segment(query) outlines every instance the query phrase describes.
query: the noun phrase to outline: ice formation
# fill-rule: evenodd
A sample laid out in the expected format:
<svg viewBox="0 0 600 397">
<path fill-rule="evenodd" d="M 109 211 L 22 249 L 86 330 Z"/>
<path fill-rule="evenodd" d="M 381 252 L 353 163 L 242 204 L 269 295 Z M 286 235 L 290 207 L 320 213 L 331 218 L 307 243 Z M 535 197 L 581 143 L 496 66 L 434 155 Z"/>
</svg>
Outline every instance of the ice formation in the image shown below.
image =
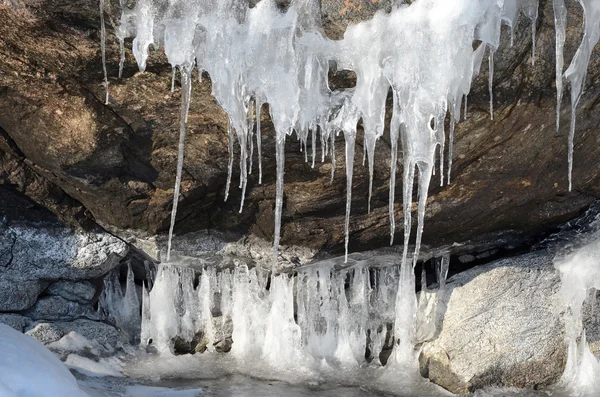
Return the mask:
<svg viewBox="0 0 600 397">
<path fill-rule="evenodd" d="M 554 0 L 555 23 L 556 33 L 556 60 L 557 112 L 557 130 L 560 122 L 560 108 L 563 92 L 563 79 L 569 81 L 571 89 L 571 116 L 568 140 L 568 168 L 569 192 L 572 188 L 572 178 L 573 156 L 574 138 L 576 122 L 576 109 L 583 93 L 588 67 L 593 49 L 600 39 L 600 0 L 579 0 L 584 12 L 584 35 L 579 47 L 566 71 L 562 74 L 564 60 L 563 51 L 565 36 L 567 11 L 563 0 Z"/>
<path fill-rule="evenodd" d="M 104 286 L 99 301 L 99 306 L 100 312 L 103 316 L 114 324 L 129 337 L 132 342 L 139 335 L 141 319 L 140 316 L 140 302 L 136 290 L 134 280 L 134 275 L 129 265 L 127 274 L 126 287 L 124 293 L 121 287 L 119 280 L 119 273 L 116 269 L 108 275 L 104 281 Z"/>
<path fill-rule="evenodd" d="M 409 324 L 400 320 L 396 308 L 400 267 L 394 257 L 377 257 L 377 266 L 361 259 L 341 268 L 332 261 L 326 261 L 299 269 L 296 275 L 286 274 L 274 275 L 258 268 L 249 269 L 246 265 L 217 272 L 212 268 L 203 268 L 199 276 L 193 268 L 174 265 L 162 265 L 159 269 L 154 286 L 150 292 L 144 289 L 142 328 L 142 341 L 152 340 L 152 345 L 162 352 L 171 352 L 175 338 L 191 341 L 199 334 L 206 342 L 208 351 L 214 351 L 214 344 L 228 337 L 224 330 L 232 329 L 232 355 L 241 362 L 259 359 L 275 367 L 293 369 L 326 365 L 341 368 L 358 368 L 367 362 L 380 367 L 382 351 L 396 345 L 391 340 L 414 331 L 392 329 L 393 324 Z M 421 329 L 421 342 L 430 338 L 435 332 L 438 294 L 429 291 L 417 327 Z M 400 362 L 414 359 L 411 345 L 409 350 L 395 349 L 394 358 Z M 444 289 L 448 261 L 446 257 L 440 262 L 439 283 Z"/>
<path fill-rule="evenodd" d="M 498 48 L 501 24 L 515 25 L 518 14 L 523 13 L 535 22 L 537 15 L 537 0 L 457 0 L 453 1 L 421 0 L 409 6 L 399 5 L 389 14 L 377 13 L 372 20 L 348 27 L 343 40 L 333 42 L 324 35 L 320 21 L 319 1 L 297 0 L 283 12 L 273 0 L 263 0 L 250 9 L 243 0 L 212 1 L 198 0 L 143 0 L 137 2 L 134 9 L 123 7 L 120 26 L 116 29 L 121 45 L 126 37 L 133 37 L 133 52 L 141 71 L 145 69 L 149 46 L 162 46 L 173 68 L 179 70 L 184 81 L 182 104 L 178 172 L 182 164 L 192 68 L 208 72 L 211 78 L 213 94 L 229 116 L 229 142 L 230 156 L 226 198 L 230 188 L 233 160 L 233 142 L 236 137 L 240 148 L 240 185 L 243 203 L 248 175 L 251 171 L 254 134 L 258 137 L 259 182 L 262 178 L 260 127 L 260 110 L 267 102 L 276 134 L 277 162 L 274 256 L 276 261 L 279 240 L 283 197 L 284 149 L 287 136 L 295 132 L 305 153 L 310 135 L 313 164 L 317 155 L 317 138 L 324 147 L 322 161 L 327 150 L 333 161 L 334 137 L 341 131 L 345 136 L 347 188 L 346 245 L 347 251 L 355 142 L 360 119 L 364 130 L 364 147 L 370 175 L 369 191 L 372 191 L 373 166 L 377 140 L 384 134 L 386 97 L 391 88 L 394 103 L 390 131 L 393 153 L 390 198 L 390 215 L 392 239 L 394 231 L 394 198 L 398 139 L 401 143 L 404 169 L 403 195 L 405 247 L 410 239 L 412 191 L 417 170 L 419 199 L 415 259 L 418 254 L 428 187 L 439 152 L 441 184 L 444 179 L 445 118 L 450 113 L 451 131 L 458 120 L 463 97 L 469 93 L 472 76 L 478 72 L 485 47 L 489 48 L 490 71 L 493 70 L 493 53 Z M 328 70 L 333 65 L 339 69 L 353 70 L 357 75 L 356 88 L 331 91 L 328 85 Z M 179 190 L 176 182 L 170 237 L 175 219 Z M 493 112 L 492 87 L 493 73 L 490 73 L 490 111 Z M 473 52 L 473 40 L 480 40 L 483 44 Z"/>
<path fill-rule="evenodd" d="M 394 335 L 400 343 L 394 350 L 397 363 L 407 358 L 418 333 L 426 336 L 430 331 L 417 331 L 418 305 L 414 290 L 414 266 L 419 257 L 428 189 L 439 157 L 440 183 L 450 183 L 455 123 L 459 121 L 464 97 L 465 117 L 472 78 L 479 74 L 484 55 L 488 49 L 490 114 L 493 119 L 493 78 L 494 54 L 498 48 L 502 23 L 513 29 L 521 13 L 532 21 L 532 64 L 535 60 L 535 30 L 538 13 L 538 0 L 417 0 L 411 5 L 399 4 L 389 13 L 378 12 L 371 20 L 347 27 L 343 40 L 335 41 L 325 37 L 320 20 L 320 3 L 316 0 L 296 0 L 285 10 L 280 9 L 275 0 L 262 0 L 250 9 L 246 0 L 138 0 L 132 10 L 121 1 L 122 13 L 119 26 L 115 29 L 121 45 L 120 72 L 124 61 L 124 38 L 133 37 L 133 53 L 141 71 L 145 70 L 150 46 L 163 47 L 171 66 L 181 74 L 182 88 L 179 151 L 167 256 L 168 262 L 179 195 L 193 70 L 210 74 L 213 95 L 228 115 L 229 161 L 225 200 L 231 188 L 235 139 L 240 147 L 240 182 L 242 211 L 256 138 L 260 184 L 262 180 L 261 109 L 267 103 L 276 136 L 276 195 L 273 258 L 276 264 L 281 227 L 286 139 L 295 132 L 307 161 L 310 136 L 313 166 L 317 155 L 317 138 L 322 144 L 321 162 L 329 154 L 335 170 L 335 138 L 341 131 L 345 142 L 347 193 L 345 231 L 346 258 L 348 253 L 355 144 L 360 120 L 364 134 L 364 155 L 369 167 L 369 211 L 377 140 L 384 134 L 386 102 L 390 90 L 393 104 L 389 129 L 392 152 L 389 203 L 391 244 L 395 233 L 394 201 L 399 148 L 402 152 L 404 236 L 399 282 L 386 302 L 394 301 Z M 334 286 L 341 281 L 323 271 L 301 275 L 296 293 L 284 275 L 271 277 L 268 292 L 260 287 L 267 281 L 255 270 L 240 269 L 219 274 L 207 270 L 202 276 L 198 292 L 193 287 L 194 272 L 163 267 L 151 292 L 144 290 L 142 334 L 152 331 L 159 346 L 166 347 L 170 335 L 190 336 L 200 326 L 210 339 L 212 323 L 200 315 L 199 308 L 214 304 L 210 297 L 216 284 L 228 292 L 220 296 L 226 316 L 238 321 L 235 352 L 242 356 L 249 353 L 243 349 L 263 349 L 261 354 L 270 356 L 269 346 L 277 343 L 269 335 L 284 335 L 289 342 L 279 348 L 291 349 L 288 355 L 277 352 L 279 358 L 315 353 L 323 338 L 334 340 L 335 351 L 322 351 L 327 357 L 349 365 L 359 361 L 366 330 L 370 330 L 372 347 L 377 350 L 380 336 L 371 314 L 354 308 L 355 299 L 368 306 L 360 286 L 351 296 Z M 562 101 L 562 77 L 571 83 L 572 111 L 569 145 L 569 182 L 571 172 L 575 109 L 580 98 L 590 55 L 600 33 L 600 0 L 581 0 L 586 18 L 584 39 L 568 70 L 562 75 L 562 50 L 566 25 L 566 9 L 562 0 L 554 0 L 557 42 L 557 105 Z M 299 314 L 315 309 L 302 299 L 303 280 L 310 280 L 310 288 L 323 285 L 311 293 L 337 294 L 333 300 L 324 296 L 322 311 L 334 313 L 342 319 L 331 329 L 321 315 L 309 314 L 295 322 L 289 296 L 297 294 Z M 356 72 L 357 87 L 331 91 L 328 82 L 329 67 Z M 242 295 L 257 302 L 243 306 L 262 310 L 258 317 L 236 307 L 236 295 L 242 287 L 247 289 Z M 413 188 L 417 184 L 417 228 L 413 253 L 408 251 L 411 239 Z M 367 283 L 361 270 L 354 268 L 352 280 Z M 350 315 L 362 320 L 344 326 L 343 319 Z M 155 295 L 163 298 L 163 306 L 152 304 Z M 445 120 L 449 118 L 450 138 L 445 135 Z M 260 327 L 252 322 L 259 318 L 267 322 Z M 444 160 L 445 143 L 448 139 L 448 159 Z M 252 338 L 254 345 L 244 342 Z"/>
<path fill-rule="evenodd" d="M 560 273 L 561 279 L 561 286 L 560 295 L 566 308 L 565 315 L 565 324 L 567 348 L 567 362 L 561 381 L 565 386 L 572 388 L 582 395 L 595 395 L 600 387 L 600 362 L 591 351 L 586 341 L 586 336 L 583 324 L 583 306 L 587 298 L 591 296 L 595 302 L 595 295 L 600 289 L 600 233 L 596 232 L 592 237 L 591 242 L 577 249 L 566 256 L 555 261 L 555 266 Z"/>
</svg>

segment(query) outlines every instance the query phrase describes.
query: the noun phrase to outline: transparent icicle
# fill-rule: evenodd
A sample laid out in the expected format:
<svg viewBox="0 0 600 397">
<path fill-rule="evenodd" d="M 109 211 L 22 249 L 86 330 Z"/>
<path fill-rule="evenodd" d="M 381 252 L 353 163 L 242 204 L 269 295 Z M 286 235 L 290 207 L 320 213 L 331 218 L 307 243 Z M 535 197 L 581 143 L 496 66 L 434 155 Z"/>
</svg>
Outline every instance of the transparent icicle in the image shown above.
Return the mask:
<svg viewBox="0 0 600 397">
<path fill-rule="evenodd" d="M 573 151 L 574 145 L 574 138 L 576 123 L 576 110 L 582 95 L 587 75 L 587 71 L 592 51 L 594 47 L 600 39 L 600 25 L 598 22 L 600 19 L 600 0 L 579 0 L 584 10 L 584 35 L 580 45 L 564 75 L 565 79 L 571 84 L 571 119 L 568 143 L 568 160 L 569 192 L 572 188 Z"/>
<path fill-rule="evenodd" d="M 256 101 L 256 131 L 257 149 L 258 157 L 259 179 L 259 184 L 262 184 L 262 149 L 261 126 L 261 111 L 262 103 Z"/>
<path fill-rule="evenodd" d="M 274 243 L 273 250 L 273 266 L 277 265 L 279 243 L 280 239 L 281 222 L 283 203 L 284 181 L 285 150 L 285 140 L 286 136 L 285 133 L 277 133 L 276 144 L 276 160 L 277 164 L 276 179 L 276 194 L 275 217 Z"/>
<path fill-rule="evenodd" d="M 377 139 L 374 135 L 368 134 L 369 138 L 365 138 L 366 147 L 366 151 L 368 159 L 369 181 L 368 204 L 368 215 L 371 211 L 371 202 L 373 186 L 374 168 L 375 147 L 376 145 Z"/>
<path fill-rule="evenodd" d="M 227 201 L 229 194 L 230 187 L 231 183 L 233 164 L 234 151 L 233 144 L 233 132 L 231 122 L 229 119 L 227 128 L 228 134 L 228 152 L 229 156 L 228 167 L 228 172 L 225 192 L 224 201 Z"/>
<path fill-rule="evenodd" d="M 356 135 L 356 131 L 344 131 L 346 164 L 346 180 L 347 178 L 346 187 L 347 192 L 346 201 L 345 230 L 345 262 L 347 262 L 348 257 L 349 235 L 349 228 L 351 207 L 352 191 L 353 168 L 354 162 L 354 154 Z"/>
<path fill-rule="evenodd" d="M 453 160 L 453 150 L 455 126 L 456 122 L 454 117 L 454 113 L 452 110 L 450 113 L 450 129 L 448 143 L 448 158 L 447 181 L 448 186 L 451 182 L 451 172 Z"/>
<path fill-rule="evenodd" d="M 311 128 L 312 148 L 312 161 L 311 168 L 313 168 L 314 170 L 315 164 L 315 160 L 317 151 L 316 150 L 316 126 L 314 126 Z"/>
<path fill-rule="evenodd" d="M 171 92 L 173 93 L 175 89 L 175 83 L 176 71 L 176 67 L 172 67 L 172 71 L 171 88 Z"/>
<path fill-rule="evenodd" d="M 397 103 L 397 95 L 393 94 L 393 110 L 392 118 L 390 122 L 390 137 L 391 151 L 390 174 L 389 207 L 390 233 L 390 245 L 393 245 L 395 232 L 395 194 L 396 180 L 398 156 L 398 140 L 400 132 L 400 126 L 399 111 Z"/>
<path fill-rule="evenodd" d="M 333 184 L 335 173 L 336 164 L 335 147 L 335 141 L 336 133 L 332 131 L 331 136 L 331 142 L 330 146 L 331 154 L 331 162 L 332 166 L 330 180 L 330 184 Z"/>
<path fill-rule="evenodd" d="M 101 33 L 101 54 L 103 71 L 104 75 L 105 95 L 105 105 L 109 105 L 109 86 L 107 74 L 106 61 L 106 34 L 105 21 L 104 14 L 105 0 L 100 0 L 99 7 L 100 5 L 100 11 Z"/>
<path fill-rule="evenodd" d="M 493 95 L 493 86 L 494 64 L 494 51 L 490 46 L 489 59 L 489 92 L 490 98 L 489 102 L 490 106 L 490 117 L 492 121 L 494 118 Z"/>
<path fill-rule="evenodd" d="M 560 111 L 563 94 L 563 76 L 564 58 L 563 51 L 566 35 L 567 11 L 565 5 L 564 0 L 553 0 L 554 17 L 555 25 L 556 47 L 555 51 L 556 55 L 556 86 L 557 94 L 556 117 L 556 131 L 559 132 L 560 122 Z"/>
<path fill-rule="evenodd" d="M 119 72 L 118 77 L 121 78 L 122 78 L 122 74 L 124 66 L 125 58 L 125 50 L 124 41 L 123 39 L 119 39 L 120 49 L 120 55 L 119 68 Z"/>
<path fill-rule="evenodd" d="M 187 124 L 187 119 L 189 111 L 191 92 L 191 83 L 192 65 L 187 66 L 183 66 L 180 68 L 182 93 L 180 115 L 178 155 L 176 180 L 174 190 L 173 203 L 171 215 L 171 221 L 169 231 L 167 253 L 167 262 L 169 262 L 171 250 L 173 233 L 176 218 L 183 167 Z"/>
<path fill-rule="evenodd" d="M 254 144 L 253 136 L 254 136 L 255 112 L 254 108 L 256 103 L 254 101 L 250 101 L 248 107 L 248 139 L 250 147 L 249 157 L 248 174 L 251 175 L 252 173 L 253 164 Z"/>
</svg>

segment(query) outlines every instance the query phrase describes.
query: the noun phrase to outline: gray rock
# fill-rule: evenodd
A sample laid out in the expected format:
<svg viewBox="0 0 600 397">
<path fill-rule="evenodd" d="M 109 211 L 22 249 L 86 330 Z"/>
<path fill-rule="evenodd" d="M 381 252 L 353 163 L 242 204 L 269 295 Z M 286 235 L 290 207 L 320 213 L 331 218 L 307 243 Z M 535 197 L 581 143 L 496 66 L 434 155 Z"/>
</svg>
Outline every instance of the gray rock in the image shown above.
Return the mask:
<svg viewBox="0 0 600 397">
<path fill-rule="evenodd" d="M 107 324 L 101 322 L 84 319 L 79 319 L 71 322 L 39 322 L 32 325 L 25 333 L 29 335 L 43 344 L 46 345 L 59 340 L 64 336 L 73 331 L 84 337 L 90 341 L 96 341 L 101 345 L 106 347 L 115 348 L 119 345 L 120 336 L 118 331 L 113 327 Z"/>
<path fill-rule="evenodd" d="M 85 304 L 68 300 L 59 296 L 48 296 L 39 300 L 28 310 L 23 314 L 34 320 L 68 321 L 71 321 L 83 317 L 93 319 L 99 319 L 100 317 L 93 309 L 89 303 Z"/>
<path fill-rule="evenodd" d="M 57 222 L 21 222 L 17 225 L 8 227 L 0 225 L 0 234 L 11 237 L 0 239 L 0 256 L 4 251 L 8 258 L 0 261 L 0 312 L 10 312 L 27 310 L 33 306 L 41 292 L 45 290 L 52 280 L 82 280 L 100 277 L 119 265 L 120 260 L 127 254 L 128 246 L 121 240 L 103 231 L 72 230 Z M 69 292 L 80 293 L 82 297 L 90 296 L 89 285 L 72 286 Z"/>
<path fill-rule="evenodd" d="M 495 385 L 509 387 L 536 387 L 550 384 L 558 380 L 564 369 L 566 354 L 564 339 L 564 325 L 560 313 L 562 309 L 557 293 L 560 286 L 559 274 L 552 265 L 552 255 L 533 253 L 514 258 L 501 260 L 460 273 L 449 280 L 446 291 L 441 298 L 443 317 L 437 338 L 424 344 L 419 360 L 421 373 L 435 383 L 455 393 L 464 394 L 486 386 Z"/>
<path fill-rule="evenodd" d="M 59 296 L 65 299 L 81 303 L 87 303 L 92 300 L 96 291 L 96 287 L 88 281 L 79 281 L 59 280 L 49 286 L 46 292 L 48 295 Z"/>
<path fill-rule="evenodd" d="M 35 303 L 39 294 L 47 287 L 48 283 L 42 280 L 30 279 L 19 277 L 19 275 L 7 275 L 0 272 L 0 312 L 22 311 L 28 309 Z"/>
<path fill-rule="evenodd" d="M 7 227 L 1 224 L 0 225 L 0 268 L 5 267 L 11 263 L 13 255 L 12 256 L 12 251 L 15 241 L 14 236 L 9 232 Z"/>
<path fill-rule="evenodd" d="M 42 224 L 11 227 L 11 231 L 16 238 L 13 250 L 13 259 L 7 270 L 20 274 L 22 278 L 56 280 L 61 279 L 76 280 L 97 278 L 107 273 L 118 265 L 120 260 L 127 254 L 128 248 L 123 241 L 105 232 L 95 231 L 72 230 L 59 224 Z"/>
<path fill-rule="evenodd" d="M 8 325 L 18 331 L 23 332 L 25 328 L 29 326 L 33 322 L 29 318 L 16 314 L 0 314 L 0 323 Z"/>
</svg>

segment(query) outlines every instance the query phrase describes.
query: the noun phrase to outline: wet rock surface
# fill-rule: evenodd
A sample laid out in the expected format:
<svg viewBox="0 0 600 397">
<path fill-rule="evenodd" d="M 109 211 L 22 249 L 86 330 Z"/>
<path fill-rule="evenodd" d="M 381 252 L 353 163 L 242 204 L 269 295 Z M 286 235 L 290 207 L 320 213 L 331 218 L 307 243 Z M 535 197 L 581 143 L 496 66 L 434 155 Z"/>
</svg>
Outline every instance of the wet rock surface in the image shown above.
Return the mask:
<svg viewBox="0 0 600 397">
<path fill-rule="evenodd" d="M 147 72 L 139 73 L 128 49 L 123 79 L 118 79 L 118 44 L 111 27 L 118 12 L 118 1 L 107 2 L 108 35 L 107 60 L 111 97 L 109 105 L 104 105 L 97 2 L 90 0 L 43 2 L 25 0 L 0 6 L 1 17 L 15 22 L 0 27 L 0 49 L 4 60 L 0 68 L 0 179 L 14 186 L 70 223 L 85 224 L 94 221 L 117 230 L 129 229 L 150 235 L 167 231 L 175 173 L 180 91 L 170 92 L 171 69 L 160 52 L 152 53 Z M 597 141 L 600 106 L 600 62 L 597 51 L 592 55 L 585 94 L 579 106 L 575 139 L 574 192 L 567 192 L 567 147 L 568 109 L 565 105 L 561 132 L 554 131 L 554 33 L 551 1 L 541 1 L 535 48 L 537 62 L 531 66 L 531 24 L 523 17 L 515 32 L 515 45 L 510 47 L 508 29 L 503 33 L 501 47 L 495 55 L 495 120 L 489 120 L 486 61 L 469 97 L 468 119 L 457 124 L 452 185 L 441 187 L 432 182 L 423 243 L 435 246 L 470 240 L 488 242 L 500 232 L 508 232 L 519 238 L 530 237 L 574 216 L 599 196 L 600 150 Z M 249 233 L 272 240 L 275 181 L 274 141 L 269 119 L 263 120 L 264 184 L 258 186 L 256 173 L 251 174 L 244 213 L 238 214 L 240 190 L 233 188 L 228 202 L 223 202 L 227 162 L 226 115 L 210 95 L 210 78 L 205 75 L 202 82 L 194 81 L 181 195 L 175 232 L 179 234 L 206 229 L 229 232 L 238 237 Z M 345 185 L 342 136 L 338 137 L 337 169 L 333 184 L 329 185 L 330 163 L 319 164 L 312 170 L 292 140 L 286 146 L 286 180 L 281 243 L 339 252 L 344 240 Z M 387 214 L 389 166 L 389 145 L 385 138 L 378 143 L 371 215 L 367 213 L 368 170 L 357 163 L 355 168 L 350 247 L 353 251 L 387 245 L 389 229 Z M 390 10 L 391 2 L 325 0 L 322 4 L 324 30 L 331 38 L 339 38 L 347 24 L 370 18 L 377 9 Z M 580 40 L 581 10 L 575 1 L 571 2 L 565 59 L 569 62 Z M 332 84 L 353 85 L 351 75 L 332 73 Z M 401 222 L 401 204 L 396 205 L 397 222 Z M 362 149 L 360 143 L 356 149 L 358 157 Z"/>
</svg>

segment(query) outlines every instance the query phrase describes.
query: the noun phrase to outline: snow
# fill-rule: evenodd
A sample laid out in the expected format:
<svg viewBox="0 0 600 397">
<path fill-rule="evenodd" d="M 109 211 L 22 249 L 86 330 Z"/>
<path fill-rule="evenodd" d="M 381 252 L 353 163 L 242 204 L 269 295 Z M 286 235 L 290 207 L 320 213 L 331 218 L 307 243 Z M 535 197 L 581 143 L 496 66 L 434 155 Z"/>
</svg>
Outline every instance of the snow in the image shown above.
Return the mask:
<svg viewBox="0 0 600 397">
<path fill-rule="evenodd" d="M 34 397 L 85 397 L 88 395 L 80 389 L 75 378 L 57 357 L 31 337 L 22 334 L 4 324 L 0 324 L 0 377 L 0 391 L 3 396 Z"/>
</svg>

